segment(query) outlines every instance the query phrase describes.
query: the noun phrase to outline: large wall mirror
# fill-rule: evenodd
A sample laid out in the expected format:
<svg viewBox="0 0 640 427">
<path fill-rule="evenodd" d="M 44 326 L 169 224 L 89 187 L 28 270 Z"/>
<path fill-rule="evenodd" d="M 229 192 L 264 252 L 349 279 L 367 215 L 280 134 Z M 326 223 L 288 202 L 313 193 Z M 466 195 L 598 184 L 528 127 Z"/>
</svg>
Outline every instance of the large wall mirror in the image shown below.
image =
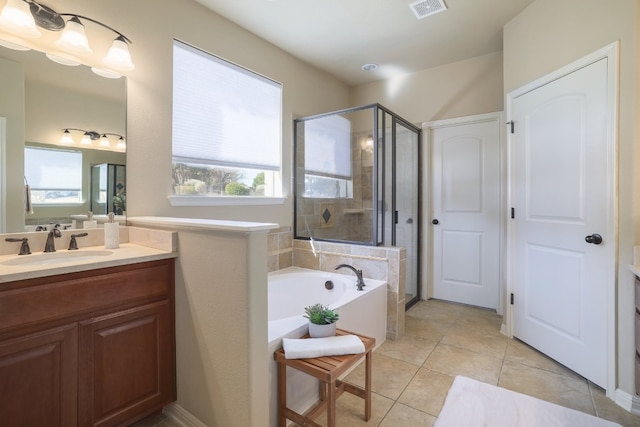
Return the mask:
<svg viewBox="0 0 640 427">
<path fill-rule="evenodd" d="M 124 218 L 126 212 L 126 154 L 123 145 L 126 140 L 126 82 L 124 77 L 113 79 L 97 76 L 87 65 L 65 66 L 48 59 L 42 52 L 12 50 L 0 46 L 0 164 L 2 168 L 0 179 L 0 232 L 11 233 L 34 229 L 38 225 L 56 224 L 73 225 L 72 218 L 98 208 L 97 215 L 116 210 Z M 25 204 L 25 183 L 31 186 L 32 213 Z M 64 129 L 68 129 L 73 142 L 61 143 Z M 85 130 L 94 138 L 89 145 L 81 143 Z M 96 169 L 119 171 L 112 176 L 96 173 Z M 109 146 L 100 146 L 101 138 L 105 134 Z M 117 165 L 117 167 L 99 167 L 99 165 Z M 104 176 L 105 182 L 97 182 Z"/>
</svg>

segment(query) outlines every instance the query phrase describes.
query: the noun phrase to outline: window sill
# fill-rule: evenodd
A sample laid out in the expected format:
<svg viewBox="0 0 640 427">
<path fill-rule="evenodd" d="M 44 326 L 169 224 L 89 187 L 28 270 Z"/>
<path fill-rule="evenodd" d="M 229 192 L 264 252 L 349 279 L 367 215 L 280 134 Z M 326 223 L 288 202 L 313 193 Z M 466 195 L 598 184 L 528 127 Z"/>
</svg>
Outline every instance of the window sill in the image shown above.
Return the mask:
<svg viewBox="0 0 640 427">
<path fill-rule="evenodd" d="M 286 197 L 264 197 L 242 196 L 234 196 L 228 197 L 222 196 L 216 197 L 194 196 L 181 196 L 171 195 L 173 196 L 168 196 L 171 206 L 238 206 L 261 205 L 273 205 L 284 204 Z"/>
</svg>

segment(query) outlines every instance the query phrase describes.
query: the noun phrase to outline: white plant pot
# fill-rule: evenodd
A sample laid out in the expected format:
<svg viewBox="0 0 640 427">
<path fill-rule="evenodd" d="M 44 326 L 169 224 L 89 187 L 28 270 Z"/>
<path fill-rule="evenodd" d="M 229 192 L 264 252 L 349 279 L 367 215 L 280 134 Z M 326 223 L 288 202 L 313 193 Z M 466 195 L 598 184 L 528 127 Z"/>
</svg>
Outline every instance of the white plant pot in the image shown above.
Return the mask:
<svg viewBox="0 0 640 427">
<path fill-rule="evenodd" d="M 311 338 L 318 338 L 334 336 L 336 335 L 336 323 L 326 324 L 320 325 L 309 322 L 309 334 Z"/>
</svg>

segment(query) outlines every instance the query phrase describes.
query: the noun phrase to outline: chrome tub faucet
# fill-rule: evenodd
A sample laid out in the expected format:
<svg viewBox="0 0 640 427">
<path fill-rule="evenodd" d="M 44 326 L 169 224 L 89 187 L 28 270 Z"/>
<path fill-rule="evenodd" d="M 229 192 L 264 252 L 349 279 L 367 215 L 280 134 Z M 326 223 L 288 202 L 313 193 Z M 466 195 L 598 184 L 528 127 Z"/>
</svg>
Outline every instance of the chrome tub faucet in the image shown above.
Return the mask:
<svg viewBox="0 0 640 427">
<path fill-rule="evenodd" d="M 365 286 L 364 280 L 363 279 L 362 270 L 357 269 L 352 266 L 348 264 L 340 264 L 336 266 L 335 265 L 335 270 L 337 270 L 342 268 L 346 268 L 350 269 L 356 274 L 357 280 L 356 284 L 357 288 L 358 291 L 362 291 Z"/>
</svg>

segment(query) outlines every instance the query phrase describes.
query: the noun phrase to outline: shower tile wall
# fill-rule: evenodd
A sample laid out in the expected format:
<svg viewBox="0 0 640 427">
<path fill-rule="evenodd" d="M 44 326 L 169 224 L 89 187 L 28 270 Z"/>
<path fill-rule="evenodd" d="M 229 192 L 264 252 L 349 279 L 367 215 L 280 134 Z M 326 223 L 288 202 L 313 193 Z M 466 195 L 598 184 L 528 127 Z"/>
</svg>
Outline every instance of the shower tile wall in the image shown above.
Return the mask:
<svg viewBox="0 0 640 427">
<path fill-rule="evenodd" d="M 291 228 L 285 227 L 271 232 L 268 237 L 269 253 L 269 271 L 273 271 L 293 265 L 299 267 L 324 271 L 335 272 L 334 266 L 341 263 L 348 263 L 363 271 L 366 278 L 381 280 L 387 281 L 387 338 L 393 340 L 400 338 L 404 333 L 405 305 L 406 250 L 402 248 L 365 246 L 313 241 L 313 247 L 311 241 L 303 240 L 291 240 Z M 352 275 L 349 271 L 341 270 L 337 273 Z"/>
<path fill-rule="evenodd" d="M 353 136 L 352 147 L 352 173 L 353 197 L 329 199 L 323 198 L 298 198 L 297 213 L 298 235 L 313 236 L 314 238 L 363 242 L 372 242 L 372 212 L 373 150 L 365 148 L 366 135 Z M 297 148 L 297 165 L 304 165 L 304 144 L 300 144 Z M 296 189 L 298 194 L 304 194 L 305 180 L 299 180 Z M 304 166 L 298 166 L 299 170 L 297 176 L 304 176 Z"/>
<path fill-rule="evenodd" d="M 293 236 L 291 227 L 281 227 L 281 228 L 270 231 L 268 235 L 268 271 L 270 272 L 293 266 L 293 250 L 292 246 L 293 242 Z"/>
</svg>

